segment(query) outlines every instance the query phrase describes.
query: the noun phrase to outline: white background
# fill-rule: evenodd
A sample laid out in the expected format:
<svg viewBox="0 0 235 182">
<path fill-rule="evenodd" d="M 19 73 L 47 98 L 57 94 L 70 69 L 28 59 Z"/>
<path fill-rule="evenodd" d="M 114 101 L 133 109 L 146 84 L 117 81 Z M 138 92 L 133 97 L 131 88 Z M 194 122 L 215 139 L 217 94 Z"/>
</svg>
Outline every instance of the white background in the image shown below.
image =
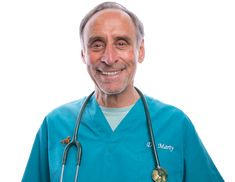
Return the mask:
<svg viewBox="0 0 235 182">
<path fill-rule="evenodd" d="M 145 33 L 146 57 L 144 62 L 139 65 L 136 80 L 136 84 L 143 92 L 160 100 L 178 107 L 188 114 L 195 126 L 202 140 L 215 163 L 226 181 L 235 181 L 234 170 L 235 159 L 234 139 L 235 135 L 234 126 L 235 118 L 234 114 L 235 90 L 234 86 L 235 72 L 234 66 L 235 56 L 235 7 L 233 1 L 219 0 L 210 0 L 184 1 L 180 0 L 156 1 L 124 1 L 118 1 L 137 14 L 145 26 Z M 20 181 L 37 131 L 45 115 L 57 106 L 84 96 L 93 90 L 93 85 L 80 58 L 80 48 L 78 32 L 80 20 L 88 10 L 101 1 L 49 0 L 19 0 L 0 1 L 0 134 L 0 158 L 1 164 L 0 181 Z"/>
</svg>

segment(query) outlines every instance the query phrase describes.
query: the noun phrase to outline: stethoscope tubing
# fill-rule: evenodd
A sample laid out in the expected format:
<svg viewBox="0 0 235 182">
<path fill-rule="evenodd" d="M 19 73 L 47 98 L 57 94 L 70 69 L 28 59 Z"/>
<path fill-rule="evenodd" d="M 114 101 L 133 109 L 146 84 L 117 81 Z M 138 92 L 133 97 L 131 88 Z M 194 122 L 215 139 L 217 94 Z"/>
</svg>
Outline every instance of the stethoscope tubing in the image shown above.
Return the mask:
<svg viewBox="0 0 235 182">
<path fill-rule="evenodd" d="M 78 135 L 78 131 L 83 113 L 90 99 L 94 93 L 94 90 L 85 100 L 81 108 L 77 119 L 76 120 L 73 136 L 71 142 L 69 142 L 66 146 L 64 150 L 62 161 L 62 168 L 60 178 L 60 182 L 62 182 L 63 181 L 64 171 L 68 155 L 70 148 L 73 146 L 77 148 L 77 158 L 76 171 L 74 179 L 74 182 L 76 182 L 78 177 L 78 173 L 80 165 L 82 154 L 82 147 L 80 143 L 77 139 Z M 147 122 L 150 140 L 152 145 L 152 149 L 155 161 L 156 168 L 158 169 L 162 168 L 160 166 L 160 162 L 158 156 L 156 148 L 155 139 L 153 131 L 151 119 L 149 111 L 147 102 L 144 95 L 143 94 L 139 89 L 135 87 L 136 90 L 140 96 L 141 99 L 144 106 L 145 113 Z"/>
<path fill-rule="evenodd" d="M 77 135 L 81 120 L 83 113 L 88 102 L 94 93 L 94 90 L 86 99 L 83 104 L 81 108 L 77 119 L 76 120 L 75 126 L 72 139 L 66 146 L 64 150 L 62 162 L 62 168 L 61 172 L 60 181 L 61 182 L 63 181 L 64 171 L 64 170 L 66 163 L 69 151 L 72 146 L 76 147 L 77 149 L 77 157 L 76 172 L 74 182 L 78 181 L 77 180 L 78 174 L 78 172 L 80 165 L 82 153 L 82 147 L 80 143 L 77 139 L 78 135 Z"/>
<path fill-rule="evenodd" d="M 150 140 L 152 145 L 155 162 L 156 167 L 159 169 L 160 169 L 160 163 L 157 151 L 156 149 L 155 138 L 153 131 L 151 119 L 149 111 L 147 102 L 144 95 L 143 94 L 139 89 L 135 87 L 135 88 L 139 94 L 142 101 L 144 105 L 144 108 L 146 116 L 147 123 L 150 137 Z"/>
</svg>

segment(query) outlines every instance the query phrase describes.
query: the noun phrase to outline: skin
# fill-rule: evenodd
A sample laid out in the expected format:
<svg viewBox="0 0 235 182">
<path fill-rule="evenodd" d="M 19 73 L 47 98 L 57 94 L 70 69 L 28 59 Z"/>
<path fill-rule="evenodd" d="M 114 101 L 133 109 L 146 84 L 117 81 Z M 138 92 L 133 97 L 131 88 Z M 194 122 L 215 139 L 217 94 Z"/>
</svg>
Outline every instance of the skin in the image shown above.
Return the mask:
<svg viewBox="0 0 235 182">
<path fill-rule="evenodd" d="M 135 27 L 129 15 L 120 10 L 110 9 L 106 9 L 95 14 L 87 23 L 84 29 L 83 38 L 83 48 L 81 52 L 82 60 L 87 66 L 88 72 L 95 84 L 95 94 L 97 101 L 101 106 L 110 107 L 124 107 L 133 104 L 138 100 L 139 96 L 134 87 L 134 77 L 136 72 L 137 64 L 143 62 L 145 53 L 144 48 L 144 40 L 137 41 L 137 39 Z"/>
</svg>

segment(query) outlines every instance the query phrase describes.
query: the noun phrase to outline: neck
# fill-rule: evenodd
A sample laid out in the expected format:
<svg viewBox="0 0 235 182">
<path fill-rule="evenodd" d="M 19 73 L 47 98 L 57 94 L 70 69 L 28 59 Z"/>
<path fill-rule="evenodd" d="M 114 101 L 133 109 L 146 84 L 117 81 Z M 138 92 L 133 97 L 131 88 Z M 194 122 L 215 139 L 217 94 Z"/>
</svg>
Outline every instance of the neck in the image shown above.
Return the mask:
<svg viewBox="0 0 235 182">
<path fill-rule="evenodd" d="M 99 104 L 100 105 L 106 107 L 118 108 L 123 107 L 129 106 L 135 103 L 139 98 L 140 97 L 138 93 L 135 89 L 134 86 L 133 88 L 127 89 L 124 91 L 120 93 L 116 94 L 107 94 L 97 89 L 96 89 L 95 93 L 96 99 Z"/>
</svg>

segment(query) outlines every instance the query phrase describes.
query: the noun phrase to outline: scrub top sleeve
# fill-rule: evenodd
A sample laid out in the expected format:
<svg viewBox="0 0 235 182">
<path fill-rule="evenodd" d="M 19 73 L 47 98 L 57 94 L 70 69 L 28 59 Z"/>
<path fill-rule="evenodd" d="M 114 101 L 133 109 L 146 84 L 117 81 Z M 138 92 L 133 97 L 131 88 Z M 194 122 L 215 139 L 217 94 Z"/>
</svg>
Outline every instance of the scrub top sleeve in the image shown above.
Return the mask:
<svg viewBox="0 0 235 182">
<path fill-rule="evenodd" d="M 30 181 L 39 182 L 45 182 L 50 181 L 49 173 L 48 156 L 47 150 L 48 152 L 47 145 L 47 126 L 46 119 L 45 119 L 36 136 L 31 152 L 25 171 L 22 180 L 22 182 L 32 182 Z"/>
<path fill-rule="evenodd" d="M 213 162 L 205 148 L 196 131 L 193 125 L 190 120 L 186 117 L 183 140 L 184 140 L 184 181 L 187 182 L 222 182 L 224 181 L 222 177 Z"/>
</svg>

